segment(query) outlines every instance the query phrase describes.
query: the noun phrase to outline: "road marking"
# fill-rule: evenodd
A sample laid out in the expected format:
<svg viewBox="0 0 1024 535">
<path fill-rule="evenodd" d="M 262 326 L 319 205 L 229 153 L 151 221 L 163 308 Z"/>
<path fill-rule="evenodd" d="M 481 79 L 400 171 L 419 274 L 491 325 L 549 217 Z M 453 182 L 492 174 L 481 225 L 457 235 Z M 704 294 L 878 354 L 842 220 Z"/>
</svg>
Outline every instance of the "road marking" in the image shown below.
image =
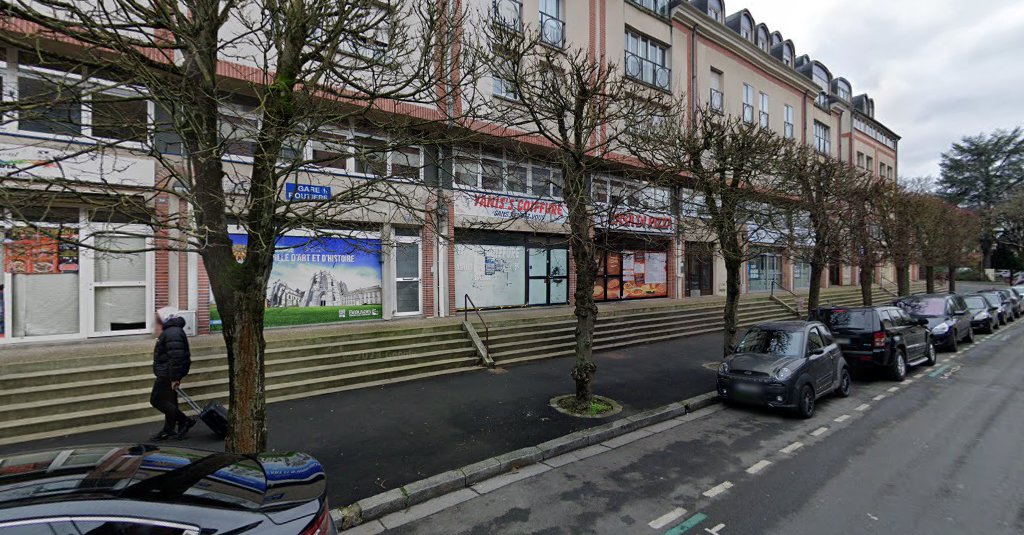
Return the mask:
<svg viewBox="0 0 1024 535">
<path fill-rule="evenodd" d="M 933 378 L 937 377 L 946 371 L 951 365 L 947 364 L 946 364 L 929 373 L 929 377 Z"/>
<path fill-rule="evenodd" d="M 850 415 L 846 414 L 844 414 L 834 419 L 835 422 L 842 422 L 850 418 Z"/>
<path fill-rule="evenodd" d="M 909 385 L 915 382 L 915 379 L 913 379 L 907 378 L 903 383 L 903 385 Z"/>
<path fill-rule="evenodd" d="M 887 391 L 891 393 L 897 392 L 899 389 L 900 388 L 895 386 L 890 388 Z"/>
<path fill-rule="evenodd" d="M 712 498 L 730 489 L 734 485 L 730 482 L 726 481 L 704 492 L 703 495 L 709 498 Z"/>
<path fill-rule="evenodd" d="M 804 445 L 800 442 L 795 442 L 779 450 L 780 452 L 788 454 L 802 447 Z"/>
<path fill-rule="evenodd" d="M 756 463 L 747 469 L 746 468 L 746 473 L 753 475 L 758 473 L 762 470 L 773 463 L 769 461 L 765 460 L 761 460 Z"/>
<path fill-rule="evenodd" d="M 870 405 L 865 403 L 855 408 L 856 411 L 864 411 L 870 408 Z"/>
<path fill-rule="evenodd" d="M 705 529 L 706 532 L 711 534 L 714 535 L 719 535 L 719 531 L 725 527 L 725 524 L 721 523 L 715 526 L 715 527 L 710 529 L 706 528 Z"/>
<path fill-rule="evenodd" d="M 879 394 L 873 398 L 872 397 L 873 401 L 879 401 L 886 398 L 887 396 L 884 394 Z"/>
<path fill-rule="evenodd" d="M 683 508 L 676 508 L 671 511 L 648 523 L 652 529 L 661 529 L 686 514 L 687 510 Z"/>
<path fill-rule="evenodd" d="M 829 428 L 825 427 L 820 427 L 809 434 L 816 437 L 821 435 L 827 432 Z"/>
<path fill-rule="evenodd" d="M 697 513 L 692 516 L 680 524 L 670 530 L 666 531 L 663 535 L 680 535 L 684 533 L 703 522 L 708 516 L 702 513 Z"/>
</svg>

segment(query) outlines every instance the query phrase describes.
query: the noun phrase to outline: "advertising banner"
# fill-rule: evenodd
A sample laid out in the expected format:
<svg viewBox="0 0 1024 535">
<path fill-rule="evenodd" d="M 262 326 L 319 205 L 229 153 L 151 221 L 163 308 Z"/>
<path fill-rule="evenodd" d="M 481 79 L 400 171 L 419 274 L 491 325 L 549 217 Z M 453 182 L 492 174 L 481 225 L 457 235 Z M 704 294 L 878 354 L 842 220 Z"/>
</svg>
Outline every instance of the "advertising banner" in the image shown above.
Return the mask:
<svg viewBox="0 0 1024 535">
<path fill-rule="evenodd" d="M 4 259 L 4 272 L 16 274 L 42 274 L 75 273 L 79 272 L 79 254 L 78 247 L 75 243 L 78 238 L 78 229 L 66 228 L 47 230 L 20 227 L 9 230 Z"/>
<path fill-rule="evenodd" d="M 155 180 L 155 164 L 154 160 L 133 158 L 100 151 L 90 152 L 81 154 L 44 147 L 0 144 L 0 169 L 6 175 L 21 178 L 42 178 L 62 180 L 148 187 L 153 187 Z"/>
<path fill-rule="evenodd" d="M 596 222 L 598 225 L 608 230 L 654 234 L 669 235 L 674 234 L 674 221 L 670 215 L 647 212 L 619 212 L 621 213 L 606 214 L 605 220 Z"/>
<path fill-rule="evenodd" d="M 532 197 L 516 196 L 496 193 L 456 191 L 454 195 L 457 214 L 504 221 L 513 220 L 518 220 L 549 223 L 565 223 L 567 216 L 567 207 L 563 202 Z"/>
<path fill-rule="evenodd" d="M 646 251 L 627 250 L 620 253 L 614 252 L 608 253 L 606 261 L 607 266 L 595 281 L 594 296 L 597 300 L 635 299 L 668 296 L 667 275 L 667 253 Z"/>
<path fill-rule="evenodd" d="M 314 324 L 356 320 L 378 319 L 382 317 L 382 299 L 381 244 L 379 239 L 361 239 L 334 237 L 285 236 L 278 239 L 273 267 L 267 288 L 265 322 L 266 327 Z M 240 261 L 244 258 L 247 241 L 247 235 L 231 234 L 235 255 Z M 220 330 L 222 324 L 211 293 L 211 330 Z"/>
</svg>

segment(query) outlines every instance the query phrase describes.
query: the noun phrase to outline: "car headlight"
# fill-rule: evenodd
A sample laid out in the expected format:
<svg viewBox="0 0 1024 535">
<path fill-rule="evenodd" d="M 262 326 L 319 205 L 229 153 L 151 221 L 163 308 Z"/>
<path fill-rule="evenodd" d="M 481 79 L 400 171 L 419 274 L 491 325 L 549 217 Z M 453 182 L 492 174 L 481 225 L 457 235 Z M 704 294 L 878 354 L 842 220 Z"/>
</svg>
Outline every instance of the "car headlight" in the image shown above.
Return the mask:
<svg viewBox="0 0 1024 535">
<path fill-rule="evenodd" d="M 778 370 L 775 374 L 775 379 L 778 381 L 784 381 L 790 377 L 793 374 L 793 370 L 788 367 L 784 366 Z"/>
<path fill-rule="evenodd" d="M 718 372 L 719 370 L 719 373 L 725 374 L 729 372 L 729 366 L 728 362 L 723 362 L 719 367 Z"/>
<path fill-rule="evenodd" d="M 982 311 L 984 312 L 980 312 L 974 316 L 975 321 L 976 320 L 982 320 L 989 319 L 990 315 L 986 312 Z"/>
<path fill-rule="evenodd" d="M 946 323 L 941 323 L 932 328 L 932 333 L 938 335 L 943 335 L 948 331 L 949 327 Z"/>
</svg>

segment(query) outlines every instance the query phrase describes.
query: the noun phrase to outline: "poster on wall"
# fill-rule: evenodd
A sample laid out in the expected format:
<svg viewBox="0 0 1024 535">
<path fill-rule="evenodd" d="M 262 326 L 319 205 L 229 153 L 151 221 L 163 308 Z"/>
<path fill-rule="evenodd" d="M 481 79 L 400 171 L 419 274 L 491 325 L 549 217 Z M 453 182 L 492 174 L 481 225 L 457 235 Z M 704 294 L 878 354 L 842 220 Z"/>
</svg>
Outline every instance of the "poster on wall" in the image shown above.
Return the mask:
<svg viewBox="0 0 1024 535">
<path fill-rule="evenodd" d="M 625 251 L 623 257 L 623 298 L 630 299 L 656 297 L 667 297 L 668 293 L 667 282 L 667 254 L 662 252 L 632 251 Z"/>
<path fill-rule="evenodd" d="M 272 271 L 267 285 L 265 327 L 279 327 L 382 318 L 382 297 L 381 245 L 379 239 L 360 239 L 337 237 L 319 237 L 285 236 L 278 239 Z M 247 235 L 231 234 L 236 259 L 244 258 L 247 241 Z M 222 324 L 211 292 L 210 330 L 221 330 Z"/>
<path fill-rule="evenodd" d="M 42 274 L 75 273 L 79 272 L 79 256 L 78 247 L 75 243 L 78 238 L 78 230 L 72 228 L 48 229 L 37 229 L 21 227 L 10 229 L 5 247 L 4 271 L 13 274 Z"/>
<path fill-rule="evenodd" d="M 477 308 L 485 308 L 505 306 L 521 306 L 526 304 L 526 249 L 522 246 L 455 244 L 455 279 L 458 304 L 459 308 L 466 307 L 463 296 L 467 294 Z"/>
</svg>

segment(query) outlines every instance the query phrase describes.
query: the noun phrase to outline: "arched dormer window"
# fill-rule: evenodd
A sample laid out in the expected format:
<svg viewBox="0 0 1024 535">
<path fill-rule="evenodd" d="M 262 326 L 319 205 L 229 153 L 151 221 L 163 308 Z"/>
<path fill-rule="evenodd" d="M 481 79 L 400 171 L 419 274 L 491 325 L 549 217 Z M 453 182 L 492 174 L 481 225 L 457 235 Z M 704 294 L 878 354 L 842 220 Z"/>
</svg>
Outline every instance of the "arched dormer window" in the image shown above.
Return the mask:
<svg viewBox="0 0 1024 535">
<path fill-rule="evenodd" d="M 710 17 L 719 22 L 724 22 L 724 7 L 721 0 L 708 0 L 707 9 L 707 13 Z"/>
<path fill-rule="evenodd" d="M 836 85 L 836 96 L 841 99 L 848 102 L 851 101 L 852 95 L 852 90 L 850 84 L 846 80 L 838 79 Z"/>
<path fill-rule="evenodd" d="M 829 104 L 829 99 L 828 95 L 830 90 L 831 81 L 831 77 L 827 70 L 818 63 L 814 63 L 812 67 L 812 80 L 819 86 L 820 90 L 819 94 L 815 101 L 816 104 L 822 107 L 827 107 Z"/>
<path fill-rule="evenodd" d="M 783 43 L 784 40 L 780 32 L 776 31 L 771 34 L 771 46 L 773 47 Z"/>
<path fill-rule="evenodd" d="M 754 38 L 753 33 L 753 20 L 745 14 L 741 17 L 740 24 L 740 36 L 749 41 L 753 42 Z"/>
<path fill-rule="evenodd" d="M 794 53 L 793 48 L 791 44 L 786 43 L 783 47 L 783 61 L 786 65 L 790 67 L 794 67 Z"/>
<path fill-rule="evenodd" d="M 761 49 L 766 52 L 770 52 L 769 44 L 770 40 L 768 31 L 764 24 L 760 24 L 762 25 L 758 25 L 757 30 L 756 45 Z"/>
</svg>

